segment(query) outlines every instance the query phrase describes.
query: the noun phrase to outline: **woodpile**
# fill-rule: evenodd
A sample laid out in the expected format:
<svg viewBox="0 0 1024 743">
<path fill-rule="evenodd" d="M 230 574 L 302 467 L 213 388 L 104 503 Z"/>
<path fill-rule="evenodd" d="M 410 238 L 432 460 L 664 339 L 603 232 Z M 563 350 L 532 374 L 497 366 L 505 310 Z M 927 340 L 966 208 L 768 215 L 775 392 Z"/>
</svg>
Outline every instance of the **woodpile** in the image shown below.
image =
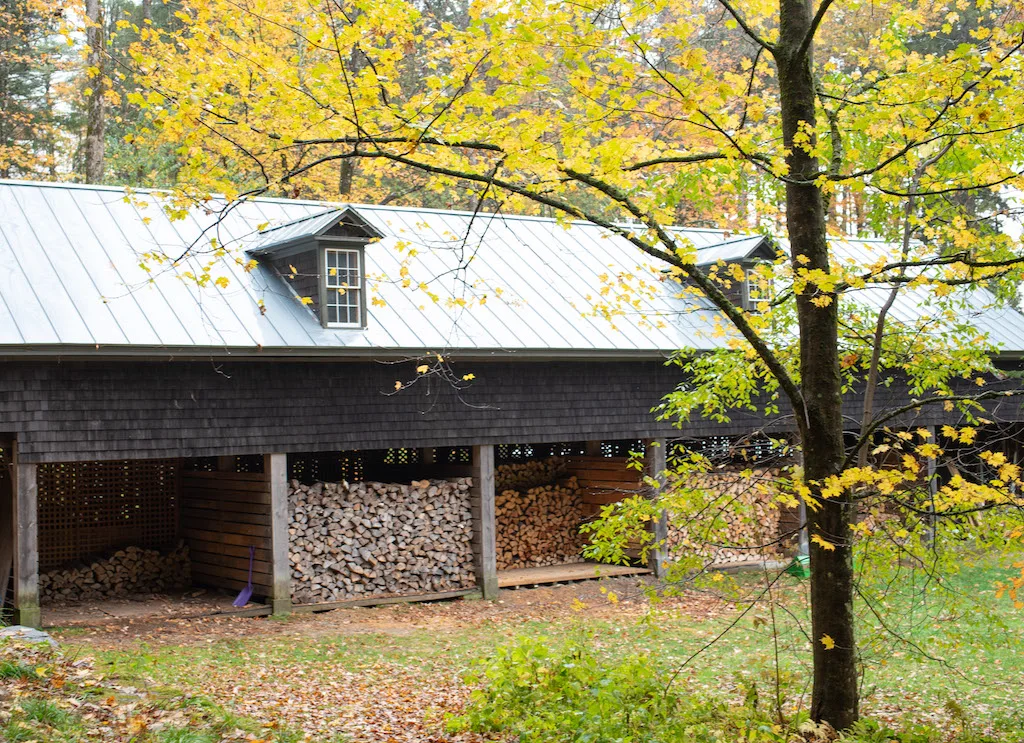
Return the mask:
<svg viewBox="0 0 1024 743">
<path fill-rule="evenodd" d="M 293 601 L 304 604 L 330 602 L 375 596 L 415 595 L 471 588 L 475 585 L 472 545 L 471 479 L 415 481 L 409 485 L 373 482 L 304 484 L 291 480 L 289 494 L 289 537 Z"/>
<path fill-rule="evenodd" d="M 714 564 L 724 564 L 781 557 L 781 547 L 776 542 L 780 533 L 780 510 L 774 502 L 774 470 L 754 469 L 746 478 L 739 470 L 721 470 L 695 476 L 687 482 L 687 487 L 697 487 L 707 492 L 705 507 L 698 516 L 688 521 L 684 515 L 670 515 L 668 533 L 668 547 L 670 559 L 696 555 Z"/>
<path fill-rule="evenodd" d="M 495 492 L 509 490 L 522 492 L 535 487 L 552 484 L 564 474 L 566 469 L 566 460 L 562 457 L 553 456 L 542 460 L 534 460 L 503 464 L 495 468 Z"/>
<path fill-rule="evenodd" d="M 168 553 L 131 546 L 113 553 L 110 557 L 87 564 L 46 572 L 39 576 L 40 599 L 44 601 L 69 601 L 96 600 L 142 593 L 149 593 L 186 588 L 191 584 L 189 553 L 187 546 L 181 543 Z"/>
<path fill-rule="evenodd" d="M 496 495 L 495 504 L 497 566 L 499 570 L 556 565 L 581 561 L 580 552 L 585 542 L 578 531 L 585 515 L 579 486 L 575 478 L 569 478 L 564 484 L 534 487 L 523 491 L 507 489 Z"/>
</svg>

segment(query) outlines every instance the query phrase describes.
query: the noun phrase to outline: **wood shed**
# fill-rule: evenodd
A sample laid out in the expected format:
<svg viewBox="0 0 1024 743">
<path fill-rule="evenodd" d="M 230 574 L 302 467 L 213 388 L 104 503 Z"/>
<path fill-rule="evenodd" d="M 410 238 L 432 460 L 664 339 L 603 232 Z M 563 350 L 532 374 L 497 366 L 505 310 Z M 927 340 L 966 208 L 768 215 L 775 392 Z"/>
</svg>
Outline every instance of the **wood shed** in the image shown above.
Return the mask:
<svg viewBox="0 0 1024 743">
<path fill-rule="evenodd" d="M 498 560 L 509 570 L 564 569 L 580 559 L 572 524 L 640 485 L 623 463 L 629 448 L 643 448 L 648 473 L 660 471 L 667 439 L 744 435 L 767 426 L 787 431 L 785 410 L 771 420 L 740 410 L 729 422 L 692 419 L 681 430 L 652 411 L 685 378 L 667 359 L 680 348 L 707 350 L 728 342 L 715 332 L 718 312 L 685 292 L 656 265 L 642 265 L 632 245 L 593 224 L 519 216 L 266 198 L 228 206 L 211 200 L 185 213 L 162 209 L 162 195 L 104 187 L 0 180 L 0 602 L 24 624 L 45 622 L 40 601 L 68 588 L 52 571 L 81 570 L 75 580 L 130 584 L 144 574 L 158 588 L 186 582 L 175 570 L 188 564 L 187 584 L 236 591 L 252 578 L 262 611 L 286 612 L 301 606 L 499 591 Z M 744 266 L 774 254 L 772 242 L 757 235 L 738 239 L 723 230 L 681 228 L 700 265 L 722 262 Z M 981 313 L 974 321 L 1012 356 L 1024 353 L 1024 320 L 1015 312 Z M 602 299 L 609 281 L 641 276 L 649 287 L 627 313 L 611 312 Z M 545 482 L 507 484 L 515 464 L 560 459 Z M 897 385 L 878 391 L 879 406 L 905 402 L 908 392 Z M 944 412 L 936 409 L 917 417 L 916 425 L 942 425 Z"/>
</svg>

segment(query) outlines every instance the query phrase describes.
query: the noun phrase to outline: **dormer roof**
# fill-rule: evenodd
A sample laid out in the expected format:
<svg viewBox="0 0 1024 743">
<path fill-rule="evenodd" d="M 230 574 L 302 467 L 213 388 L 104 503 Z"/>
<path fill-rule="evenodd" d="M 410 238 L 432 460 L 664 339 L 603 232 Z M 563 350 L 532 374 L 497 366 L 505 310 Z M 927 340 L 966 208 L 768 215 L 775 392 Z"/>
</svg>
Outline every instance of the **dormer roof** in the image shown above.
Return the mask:
<svg viewBox="0 0 1024 743">
<path fill-rule="evenodd" d="M 350 207 L 344 208 L 332 208 L 267 228 L 259 232 L 256 240 L 247 251 L 255 256 L 284 257 L 305 249 L 311 241 L 319 238 L 338 239 L 363 244 L 373 240 L 382 238 L 383 234 L 377 230 Z"/>
<path fill-rule="evenodd" d="M 719 262 L 750 264 L 760 260 L 774 261 L 779 255 L 779 251 L 773 240 L 766 236 L 761 235 L 745 236 L 730 239 L 714 245 L 698 249 L 697 254 L 696 265 L 700 267 L 710 266 Z"/>
</svg>

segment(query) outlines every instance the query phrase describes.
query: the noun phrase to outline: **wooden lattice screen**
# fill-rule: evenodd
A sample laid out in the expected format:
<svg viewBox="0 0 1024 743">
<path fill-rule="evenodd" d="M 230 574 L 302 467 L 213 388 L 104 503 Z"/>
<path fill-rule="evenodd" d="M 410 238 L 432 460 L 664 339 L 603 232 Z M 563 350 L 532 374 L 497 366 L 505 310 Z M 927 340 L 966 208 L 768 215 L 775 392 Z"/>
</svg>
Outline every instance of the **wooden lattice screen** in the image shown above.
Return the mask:
<svg viewBox="0 0 1024 743">
<path fill-rule="evenodd" d="M 179 533 L 180 465 L 176 459 L 155 459 L 41 464 L 38 468 L 38 516 L 40 569 L 44 571 L 77 561 L 98 556 L 128 545 L 157 549 L 173 544 Z"/>
</svg>

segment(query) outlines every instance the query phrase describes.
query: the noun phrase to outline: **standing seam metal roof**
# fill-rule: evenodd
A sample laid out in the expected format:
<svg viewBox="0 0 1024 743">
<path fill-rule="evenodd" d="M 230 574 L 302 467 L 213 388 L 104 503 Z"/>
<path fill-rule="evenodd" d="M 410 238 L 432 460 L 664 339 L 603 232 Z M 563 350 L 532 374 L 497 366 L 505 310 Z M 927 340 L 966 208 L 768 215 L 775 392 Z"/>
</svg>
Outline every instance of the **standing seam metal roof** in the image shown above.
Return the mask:
<svg viewBox="0 0 1024 743">
<path fill-rule="evenodd" d="M 0 180 L 0 353 L 81 351 L 207 353 L 378 354 L 435 351 L 495 354 L 661 356 L 682 348 L 709 349 L 724 342 L 713 335 L 718 312 L 705 299 L 678 296 L 679 288 L 628 242 L 591 223 L 569 223 L 535 217 L 260 198 L 240 204 L 220 219 L 206 208 L 193 208 L 184 220 L 171 221 L 157 204 L 159 194 L 136 193 L 130 200 L 117 188 Z M 325 329 L 267 261 L 245 271 L 246 251 L 319 232 L 335 217 L 346 208 L 384 236 L 365 249 L 367 282 L 384 304 L 370 303 L 367 329 Z M 1007 352 L 1024 352 L 1024 318 L 1013 309 L 992 309 L 989 293 L 977 291 L 964 299 L 973 323 Z M 679 229 L 675 232 L 695 245 L 701 264 L 749 255 L 764 241 L 760 236 L 735 236 L 723 230 Z M 631 293 L 637 304 L 624 315 L 603 316 L 604 303 L 613 305 L 619 276 L 650 289 Z M 423 280 L 442 299 L 435 304 L 424 291 L 402 288 L 398 280 L 407 251 L 398 251 L 400 242 L 419 252 L 408 264 L 413 287 Z M 839 254 L 860 260 L 879 251 L 879 242 L 835 241 Z M 908 292 L 894 307 L 894 316 L 910 319 L 928 311 L 921 297 Z M 228 278 L 226 288 L 200 287 L 187 274 Z M 868 305 L 878 305 L 884 290 L 869 290 L 855 299 Z M 157 262 L 142 255 L 182 256 L 192 244 L 196 250 L 177 261 Z M 230 249 L 226 255 L 214 254 L 209 238 Z M 465 298 L 469 308 L 444 299 Z"/>
</svg>

